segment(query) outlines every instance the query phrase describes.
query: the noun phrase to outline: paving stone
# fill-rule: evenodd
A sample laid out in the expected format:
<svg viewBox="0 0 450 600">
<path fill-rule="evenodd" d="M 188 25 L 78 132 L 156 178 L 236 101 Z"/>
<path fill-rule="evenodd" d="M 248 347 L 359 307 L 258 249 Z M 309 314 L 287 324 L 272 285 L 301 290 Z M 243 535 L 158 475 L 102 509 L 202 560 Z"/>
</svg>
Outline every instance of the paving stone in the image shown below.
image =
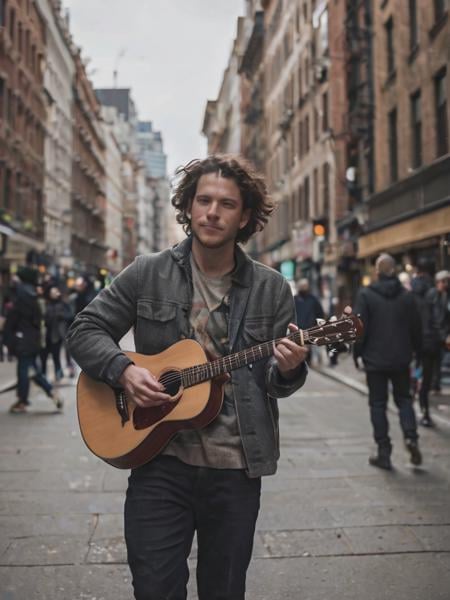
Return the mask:
<svg viewBox="0 0 450 600">
<path fill-rule="evenodd" d="M 87 552 L 88 538 L 81 538 L 73 536 L 69 538 L 60 535 L 58 536 L 48 536 L 30 537 L 10 540 L 10 543 L 7 549 L 2 555 L 0 561 L 0 566 L 15 566 L 19 565 L 24 566 L 78 564 L 83 563 Z"/>
<path fill-rule="evenodd" d="M 261 557 L 286 558 L 286 557 L 319 556 L 351 554 L 351 549 L 343 530 L 338 529 L 306 530 L 300 531 L 296 530 L 280 531 L 258 531 L 258 537 L 260 538 L 265 551 Z"/>
<path fill-rule="evenodd" d="M 393 553 L 416 552 L 422 551 L 425 549 L 409 527 L 392 525 L 384 527 L 383 526 L 375 527 L 358 527 L 344 528 L 345 535 L 349 542 L 351 549 L 354 554 L 374 554 Z"/>
<path fill-rule="evenodd" d="M 423 525 L 425 526 L 411 526 L 410 529 L 419 540 L 424 548 L 427 550 L 437 552 L 443 551 L 450 552 L 450 525 L 430 526 Z"/>
</svg>

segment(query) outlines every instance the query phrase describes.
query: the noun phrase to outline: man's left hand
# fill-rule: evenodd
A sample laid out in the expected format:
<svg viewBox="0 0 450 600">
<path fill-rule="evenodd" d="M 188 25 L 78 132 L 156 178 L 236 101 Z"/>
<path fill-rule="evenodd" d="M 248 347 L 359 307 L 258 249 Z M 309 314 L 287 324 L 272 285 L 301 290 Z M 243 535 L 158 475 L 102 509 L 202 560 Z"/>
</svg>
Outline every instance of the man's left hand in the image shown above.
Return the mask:
<svg viewBox="0 0 450 600">
<path fill-rule="evenodd" d="M 309 351 L 305 346 L 301 346 L 286 337 L 280 340 L 275 347 L 274 356 L 277 362 L 278 369 L 283 378 L 287 379 L 291 379 L 296 376 L 299 366 L 304 362 L 308 355 Z M 291 322 L 288 327 L 291 332 L 298 331 L 298 327 Z"/>
</svg>

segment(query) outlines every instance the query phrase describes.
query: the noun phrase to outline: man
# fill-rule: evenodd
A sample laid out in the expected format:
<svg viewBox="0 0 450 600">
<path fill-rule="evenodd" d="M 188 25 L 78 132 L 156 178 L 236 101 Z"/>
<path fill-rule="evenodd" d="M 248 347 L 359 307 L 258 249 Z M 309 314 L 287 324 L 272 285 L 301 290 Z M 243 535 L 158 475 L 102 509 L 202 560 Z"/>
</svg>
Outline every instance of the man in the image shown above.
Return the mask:
<svg viewBox="0 0 450 600">
<path fill-rule="evenodd" d="M 431 287 L 423 294 L 417 293 L 416 297 L 420 311 L 423 336 L 423 348 L 422 359 L 423 377 L 419 395 L 419 399 L 422 416 L 419 423 L 426 428 L 434 426 L 429 409 L 429 394 L 432 384 L 433 376 L 437 373 L 437 389 L 440 389 L 440 364 L 449 326 L 449 317 L 447 305 L 448 272 L 444 270 L 435 274 L 435 287 Z"/>
<path fill-rule="evenodd" d="M 355 313 L 360 315 L 364 325 L 364 333 L 362 339 L 354 345 L 355 365 L 359 367 L 359 357 L 363 359 L 369 391 L 369 404 L 374 437 L 377 447 L 377 453 L 369 458 L 369 463 L 373 466 L 388 470 L 392 468 L 391 460 L 392 446 L 388 431 L 389 426 L 387 417 L 388 383 L 392 383 L 394 400 L 399 410 L 400 425 L 402 430 L 406 447 L 410 454 L 410 460 L 413 465 L 421 465 L 422 459 L 418 444 L 417 428 L 410 390 L 409 367 L 413 354 L 420 355 L 421 343 L 420 318 L 412 294 L 404 289 L 395 273 L 395 260 L 388 254 L 381 254 L 377 259 L 375 265 L 377 281 L 359 292 L 356 303 Z"/>
<path fill-rule="evenodd" d="M 296 322 L 299 327 L 303 329 L 307 329 L 317 324 L 317 319 L 324 319 L 324 313 L 321 304 L 317 297 L 310 292 L 310 286 L 308 278 L 301 278 L 297 287 L 297 293 L 294 297 L 296 313 Z M 312 346 L 309 349 L 310 355 L 308 359 L 308 364 L 321 363 L 321 352 L 319 348 Z"/>
<path fill-rule="evenodd" d="M 298 326 L 305 329 L 315 326 L 318 319 L 324 319 L 324 311 L 317 297 L 310 292 L 310 285 L 307 278 L 300 279 L 295 297 L 295 302 L 297 321 Z"/>
<path fill-rule="evenodd" d="M 43 317 L 39 304 L 36 288 L 38 281 L 38 272 L 30 267 L 20 267 L 17 272 L 18 280 L 16 288 L 16 293 L 12 308 L 7 315 L 5 326 L 5 341 L 9 351 L 17 357 L 17 378 L 18 382 L 17 389 L 18 400 L 10 408 L 11 413 L 26 413 L 29 407 L 29 370 L 33 369 L 35 374 L 33 378 L 34 382 L 44 390 L 48 397 L 53 400 L 58 410 L 62 409 L 63 401 L 58 392 L 53 387 L 42 372 L 41 368 L 37 361 L 41 348 L 42 321 Z"/>
<path fill-rule="evenodd" d="M 172 249 L 153 255 L 139 257 L 77 317 L 69 332 L 69 345 L 74 357 L 88 374 L 123 389 L 141 407 L 166 404 L 170 398 L 152 373 L 133 365 L 116 344 L 130 328 L 134 327 L 136 351 L 147 354 L 156 354 L 182 338 L 196 338 L 212 356 L 225 355 L 270 339 L 282 338 L 274 350 L 274 357 L 234 371 L 226 387 L 222 410 L 216 419 L 204 429 L 181 432 L 166 447 L 163 452 L 149 463 L 131 471 L 125 507 L 125 535 L 136 600 L 185 599 L 188 576 L 187 562 L 195 530 L 198 542 L 197 584 L 199 600 L 239 600 L 245 598 L 245 577 L 251 554 L 260 498 L 261 476 L 274 474 L 279 453 L 276 397 L 286 397 L 302 386 L 306 378 L 305 349 L 284 337 L 288 327 L 294 331 L 294 307 L 290 287 L 280 274 L 250 259 L 236 244 L 246 242 L 254 232 L 262 229 L 273 209 L 264 182 L 243 160 L 229 156 L 213 156 L 203 160 L 194 160 L 177 172 L 180 177 L 172 201 L 188 238 Z"/>
</svg>

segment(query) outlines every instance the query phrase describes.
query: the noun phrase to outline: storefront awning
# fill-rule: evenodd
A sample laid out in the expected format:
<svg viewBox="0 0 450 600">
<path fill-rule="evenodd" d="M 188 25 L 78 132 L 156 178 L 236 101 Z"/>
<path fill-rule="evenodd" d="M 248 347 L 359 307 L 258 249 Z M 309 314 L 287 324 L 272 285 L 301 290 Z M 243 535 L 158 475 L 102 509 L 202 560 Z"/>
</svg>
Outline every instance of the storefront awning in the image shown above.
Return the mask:
<svg viewBox="0 0 450 600">
<path fill-rule="evenodd" d="M 395 249 L 395 248 L 437 236 L 446 234 L 450 232 L 450 206 L 428 213 L 367 234 L 359 237 L 358 244 L 358 258 L 364 258 Z"/>
</svg>

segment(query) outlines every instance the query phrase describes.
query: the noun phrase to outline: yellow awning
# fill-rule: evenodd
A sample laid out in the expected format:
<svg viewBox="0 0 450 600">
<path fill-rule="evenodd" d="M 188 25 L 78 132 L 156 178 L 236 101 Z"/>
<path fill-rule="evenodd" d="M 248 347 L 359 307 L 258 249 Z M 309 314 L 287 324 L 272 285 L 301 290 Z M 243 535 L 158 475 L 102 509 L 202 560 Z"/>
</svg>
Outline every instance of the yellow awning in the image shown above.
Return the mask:
<svg viewBox="0 0 450 600">
<path fill-rule="evenodd" d="M 428 213 L 384 228 L 367 234 L 359 238 L 358 243 L 358 258 L 364 258 L 402 246 L 432 237 L 446 234 L 450 232 L 450 206 L 448 206 Z"/>
</svg>

